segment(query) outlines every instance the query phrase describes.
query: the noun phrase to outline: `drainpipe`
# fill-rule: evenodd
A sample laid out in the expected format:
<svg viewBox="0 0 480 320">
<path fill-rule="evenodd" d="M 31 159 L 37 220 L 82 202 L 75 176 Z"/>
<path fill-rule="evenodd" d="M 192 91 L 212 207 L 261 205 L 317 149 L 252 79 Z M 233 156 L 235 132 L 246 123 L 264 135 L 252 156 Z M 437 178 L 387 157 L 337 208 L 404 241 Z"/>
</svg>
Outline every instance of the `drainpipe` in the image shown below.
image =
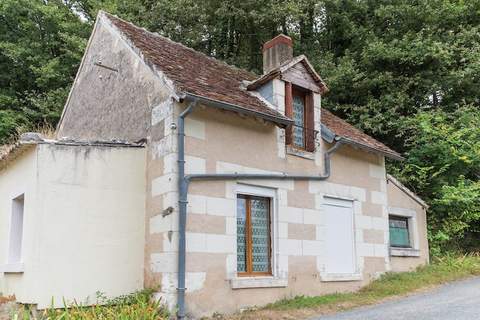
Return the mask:
<svg viewBox="0 0 480 320">
<path fill-rule="evenodd" d="M 187 182 L 187 191 L 188 189 L 188 183 L 192 181 L 205 180 L 203 181 L 222 180 L 233 180 L 237 179 L 248 180 L 306 180 L 319 181 L 329 179 L 331 172 L 330 159 L 332 154 L 344 143 L 340 137 L 336 142 L 330 149 L 325 152 L 324 159 L 325 160 L 324 173 L 323 175 L 293 175 L 284 173 L 276 174 L 250 174 L 238 173 L 216 174 L 189 174 L 184 177 Z"/>
<path fill-rule="evenodd" d="M 193 174 L 185 175 L 185 148 L 184 144 L 185 130 L 185 117 L 192 112 L 192 111 L 198 100 L 194 99 L 184 111 L 180 115 L 178 121 L 178 162 L 179 206 L 179 240 L 178 271 L 178 286 L 177 290 L 178 298 L 178 307 L 177 318 L 181 320 L 185 319 L 185 270 L 186 242 L 186 218 L 188 189 L 189 183 L 193 181 L 232 180 L 240 179 L 245 180 L 304 180 L 319 181 L 329 179 L 331 172 L 330 162 L 331 156 L 339 147 L 345 143 L 341 137 L 337 137 L 333 146 L 325 152 L 324 159 L 324 173 L 321 175 L 292 175 L 284 173 L 278 174 L 245 174 L 241 173 L 213 174 Z"/>
<path fill-rule="evenodd" d="M 179 198 L 178 205 L 179 203 L 179 230 L 178 275 L 177 297 L 178 309 L 178 319 L 185 319 L 185 267 L 186 245 L 186 217 L 187 205 L 188 181 L 185 177 L 185 148 L 184 144 L 185 140 L 185 118 L 193 109 L 196 104 L 196 101 L 192 101 L 186 109 L 179 115 L 178 122 L 178 176 Z"/>
</svg>

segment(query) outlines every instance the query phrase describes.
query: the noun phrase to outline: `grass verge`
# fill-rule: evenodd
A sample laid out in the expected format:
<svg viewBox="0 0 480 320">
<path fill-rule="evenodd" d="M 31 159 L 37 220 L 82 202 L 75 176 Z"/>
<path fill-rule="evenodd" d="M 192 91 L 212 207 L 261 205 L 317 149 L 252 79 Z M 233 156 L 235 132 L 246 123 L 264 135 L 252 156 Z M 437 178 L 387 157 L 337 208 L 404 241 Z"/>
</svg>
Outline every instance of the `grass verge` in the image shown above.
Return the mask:
<svg viewBox="0 0 480 320">
<path fill-rule="evenodd" d="M 394 273 L 388 273 L 354 293 L 338 293 L 314 297 L 300 296 L 281 300 L 256 310 L 246 311 L 242 313 L 227 317 L 216 315 L 212 319 L 249 320 L 300 319 L 319 314 L 326 314 L 350 309 L 355 307 L 373 304 L 391 298 L 405 295 L 437 286 L 447 282 L 466 278 L 472 276 L 480 276 L 480 254 L 471 254 L 458 257 L 449 256 L 435 259 L 430 265 L 421 267 L 412 272 Z"/>
<path fill-rule="evenodd" d="M 68 320 L 161 320 L 169 319 L 169 312 L 158 302 L 153 301 L 152 296 L 153 291 L 149 290 L 146 290 L 132 294 L 108 300 L 102 295 L 100 293 L 97 298 L 99 304 L 87 307 L 74 304 L 67 307 L 59 309 L 49 309 L 39 312 L 38 318 L 34 317 L 31 311 L 26 307 L 22 307 L 12 315 L 12 319 L 17 320 Z"/>
</svg>

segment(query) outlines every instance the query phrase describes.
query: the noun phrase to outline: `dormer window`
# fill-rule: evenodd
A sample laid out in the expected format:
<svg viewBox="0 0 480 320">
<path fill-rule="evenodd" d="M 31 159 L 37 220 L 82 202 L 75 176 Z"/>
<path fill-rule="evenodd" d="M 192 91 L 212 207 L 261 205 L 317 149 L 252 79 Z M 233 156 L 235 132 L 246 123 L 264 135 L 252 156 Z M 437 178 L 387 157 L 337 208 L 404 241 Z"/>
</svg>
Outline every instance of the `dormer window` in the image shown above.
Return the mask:
<svg viewBox="0 0 480 320">
<path fill-rule="evenodd" d="M 293 145 L 298 148 L 305 149 L 306 138 L 305 135 L 305 94 L 297 90 L 293 90 L 293 109 L 292 111 L 293 115 L 292 117 L 294 121 L 293 130 Z"/>
<path fill-rule="evenodd" d="M 313 93 L 309 90 L 307 90 L 300 87 L 294 86 L 290 83 L 286 81 L 285 86 L 285 105 L 286 115 L 293 120 L 293 124 L 286 129 L 286 144 L 293 148 L 311 152 L 315 152 L 315 141 L 314 118 Z"/>
</svg>

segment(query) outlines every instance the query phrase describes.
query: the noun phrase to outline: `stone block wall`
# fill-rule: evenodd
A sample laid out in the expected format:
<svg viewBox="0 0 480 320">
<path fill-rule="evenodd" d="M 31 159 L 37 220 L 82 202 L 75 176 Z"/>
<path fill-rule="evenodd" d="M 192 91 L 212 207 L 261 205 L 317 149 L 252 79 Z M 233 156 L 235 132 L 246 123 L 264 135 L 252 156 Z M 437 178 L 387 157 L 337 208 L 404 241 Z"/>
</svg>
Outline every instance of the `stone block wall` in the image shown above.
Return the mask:
<svg viewBox="0 0 480 320">
<path fill-rule="evenodd" d="M 282 298 L 301 294 L 314 295 L 332 292 L 355 290 L 380 274 L 390 269 L 388 253 L 388 228 L 384 158 L 347 147 L 343 147 L 332 159 L 332 177 L 327 181 L 229 181 L 193 182 L 189 189 L 187 215 L 187 305 L 189 313 L 197 317 L 217 311 L 228 313 L 242 308 L 265 304 Z M 263 122 L 206 107 L 199 106 L 186 120 L 186 164 L 188 173 L 278 173 L 282 172 L 320 174 L 323 163 L 300 156 L 286 153 L 283 159 L 279 154 L 276 127 Z M 152 142 L 149 172 L 152 180 L 150 214 L 146 254 L 147 266 L 146 274 L 147 284 L 160 284 L 158 297 L 166 300 L 172 308 L 176 301 L 178 226 L 176 167 L 176 135 L 166 123 L 175 122 L 181 106 L 162 117 L 165 134 L 161 139 Z M 273 277 L 240 279 L 236 273 L 236 195 L 246 188 L 272 194 L 275 202 L 272 214 L 272 249 Z M 326 196 L 353 200 L 357 273 L 344 278 L 325 275 L 325 218 L 323 207 Z M 165 217 L 160 212 L 171 205 L 175 212 Z M 322 144 L 319 154 L 331 146 Z"/>
</svg>

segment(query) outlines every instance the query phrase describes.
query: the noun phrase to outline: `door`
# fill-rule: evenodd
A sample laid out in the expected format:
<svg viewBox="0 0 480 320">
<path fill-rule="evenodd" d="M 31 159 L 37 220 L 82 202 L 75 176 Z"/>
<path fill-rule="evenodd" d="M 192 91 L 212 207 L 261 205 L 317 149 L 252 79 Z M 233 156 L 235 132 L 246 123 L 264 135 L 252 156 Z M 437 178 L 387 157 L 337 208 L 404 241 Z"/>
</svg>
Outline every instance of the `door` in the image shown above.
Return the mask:
<svg viewBox="0 0 480 320">
<path fill-rule="evenodd" d="M 335 198 L 325 197 L 324 209 L 326 220 L 326 274 L 352 274 L 356 272 L 355 240 L 353 218 L 353 201 L 346 200 Z"/>
</svg>

